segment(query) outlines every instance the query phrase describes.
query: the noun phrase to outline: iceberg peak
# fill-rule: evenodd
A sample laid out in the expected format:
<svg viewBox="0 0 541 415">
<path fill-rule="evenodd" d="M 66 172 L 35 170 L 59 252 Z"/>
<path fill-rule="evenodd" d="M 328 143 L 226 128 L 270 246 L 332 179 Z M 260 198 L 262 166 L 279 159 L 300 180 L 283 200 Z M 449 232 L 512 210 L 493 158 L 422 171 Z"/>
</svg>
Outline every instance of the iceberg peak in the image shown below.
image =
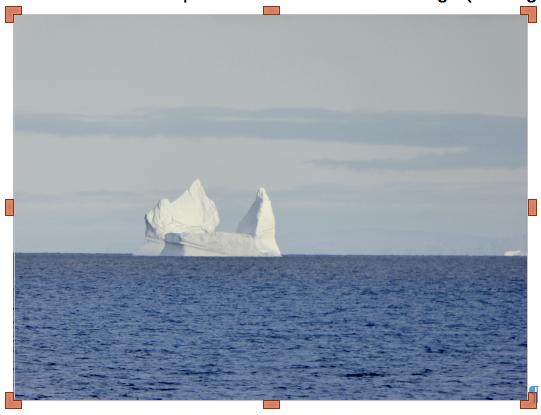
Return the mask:
<svg viewBox="0 0 541 415">
<path fill-rule="evenodd" d="M 238 225 L 236 233 L 241 234 L 247 234 L 253 237 L 257 248 L 260 252 L 281 255 L 280 251 L 276 243 L 275 236 L 275 219 L 272 208 L 270 199 L 267 194 L 264 188 L 260 188 L 252 205 L 244 217 Z"/>
<path fill-rule="evenodd" d="M 166 234 L 173 232 L 180 233 L 184 232 L 195 233 L 206 233 L 213 232 L 219 223 L 219 216 L 214 202 L 207 197 L 199 179 L 192 183 L 188 190 L 182 194 L 179 198 L 172 202 L 167 199 L 160 199 L 156 207 L 145 214 L 146 232 L 146 238 L 150 241 L 159 241 L 163 242 Z"/>
</svg>

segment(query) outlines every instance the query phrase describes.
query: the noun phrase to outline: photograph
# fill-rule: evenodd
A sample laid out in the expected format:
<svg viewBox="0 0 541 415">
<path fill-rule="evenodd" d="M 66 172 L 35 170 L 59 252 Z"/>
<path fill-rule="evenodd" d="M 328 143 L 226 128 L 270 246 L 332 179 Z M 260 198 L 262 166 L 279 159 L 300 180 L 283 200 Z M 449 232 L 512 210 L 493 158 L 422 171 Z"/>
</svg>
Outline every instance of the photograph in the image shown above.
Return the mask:
<svg viewBox="0 0 541 415">
<path fill-rule="evenodd" d="M 13 218 L 13 383 L 17 400 L 319 400 L 330 401 L 361 400 L 514 400 L 527 399 L 528 383 L 527 270 L 528 234 L 528 20 L 517 13 L 513 15 L 328 14 L 248 15 L 24 14 L 17 16 L 13 29 L 13 194 L 16 214 Z"/>
</svg>

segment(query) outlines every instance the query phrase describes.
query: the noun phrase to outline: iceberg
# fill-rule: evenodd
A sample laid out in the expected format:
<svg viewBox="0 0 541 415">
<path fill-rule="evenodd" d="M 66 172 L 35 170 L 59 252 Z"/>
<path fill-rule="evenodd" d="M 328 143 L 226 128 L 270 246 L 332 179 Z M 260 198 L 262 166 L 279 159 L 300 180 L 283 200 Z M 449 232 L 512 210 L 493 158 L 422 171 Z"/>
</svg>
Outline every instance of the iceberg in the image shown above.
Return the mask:
<svg viewBox="0 0 541 415">
<path fill-rule="evenodd" d="M 264 188 L 260 188 L 254 202 L 247 213 L 237 227 L 237 234 L 247 234 L 253 237 L 258 250 L 263 253 L 275 253 L 280 256 L 280 251 L 276 243 L 275 236 L 275 218 L 272 209 L 270 200 Z"/>
<path fill-rule="evenodd" d="M 508 251 L 504 253 L 504 256 L 527 256 L 527 253 L 520 251 L 522 250 L 519 250 L 515 251 Z"/>
<path fill-rule="evenodd" d="M 257 249 L 257 243 L 251 235 L 222 232 L 214 232 L 205 234 L 173 233 L 167 234 L 165 238 L 165 246 L 160 254 L 163 256 L 280 256 L 269 252 L 262 252 Z"/>
<path fill-rule="evenodd" d="M 238 226 L 236 233 L 216 232 L 215 230 L 219 223 L 219 216 L 214 202 L 207 197 L 198 178 L 182 196 L 172 203 L 165 199 L 161 199 L 153 210 L 146 213 L 145 218 L 147 243 L 133 255 L 150 256 L 282 256 L 275 240 L 275 221 L 270 200 L 264 188 L 259 189 L 256 199 Z"/>
<path fill-rule="evenodd" d="M 145 235 L 147 242 L 144 246 L 137 251 L 134 255 L 159 255 L 165 244 L 164 239 L 166 234 L 171 233 L 206 233 L 213 232 L 219 223 L 219 217 L 217 209 L 213 201 L 207 197 L 199 179 L 197 179 L 185 193 L 172 203 L 167 199 L 161 199 L 155 208 L 145 214 L 145 222 L 146 226 Z"/>
</svg>

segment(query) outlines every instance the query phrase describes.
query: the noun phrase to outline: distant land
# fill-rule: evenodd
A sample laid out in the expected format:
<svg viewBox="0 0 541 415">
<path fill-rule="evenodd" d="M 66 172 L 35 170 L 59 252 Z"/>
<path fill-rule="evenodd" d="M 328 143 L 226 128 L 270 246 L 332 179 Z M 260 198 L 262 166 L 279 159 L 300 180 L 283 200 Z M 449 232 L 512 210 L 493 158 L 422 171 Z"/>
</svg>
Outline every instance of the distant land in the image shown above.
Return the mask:
<svg viewBox="0 0 541 415">
<path fill-rule="evenodd" d="M 390 230 L 372 229 L 360 229 L 329 232 L 317 234 L 305 233 L 276 234 L 276 241 L 283 255 L 292 254 L 327 255 L 503 255 L 509 251 L 518 251 L 527 252 L 527 234 L 518 235 L 504 238 L 496 238 L 459 234 L 446 233 Z"/>
</svg>

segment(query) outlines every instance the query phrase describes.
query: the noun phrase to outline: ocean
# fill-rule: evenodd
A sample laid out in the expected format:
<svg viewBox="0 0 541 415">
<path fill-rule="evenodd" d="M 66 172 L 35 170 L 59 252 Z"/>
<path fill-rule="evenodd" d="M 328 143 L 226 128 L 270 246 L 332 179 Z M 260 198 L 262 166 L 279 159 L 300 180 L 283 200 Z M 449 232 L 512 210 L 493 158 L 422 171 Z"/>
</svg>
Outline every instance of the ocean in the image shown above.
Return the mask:
<svg viewBox="0 0 541 415">
<path fill-rule="evenodd" d="M 484 400 L 523 400 L 527 389 L 527 257 L 407 256 L 286 256 L 279 258 L 189 257 L 136 257 L 128 255 L 70 254 L 15 254 L 15 361 L 14 388 L 16 399 L 81 400 L 157 400 Z"/>
</svg>

